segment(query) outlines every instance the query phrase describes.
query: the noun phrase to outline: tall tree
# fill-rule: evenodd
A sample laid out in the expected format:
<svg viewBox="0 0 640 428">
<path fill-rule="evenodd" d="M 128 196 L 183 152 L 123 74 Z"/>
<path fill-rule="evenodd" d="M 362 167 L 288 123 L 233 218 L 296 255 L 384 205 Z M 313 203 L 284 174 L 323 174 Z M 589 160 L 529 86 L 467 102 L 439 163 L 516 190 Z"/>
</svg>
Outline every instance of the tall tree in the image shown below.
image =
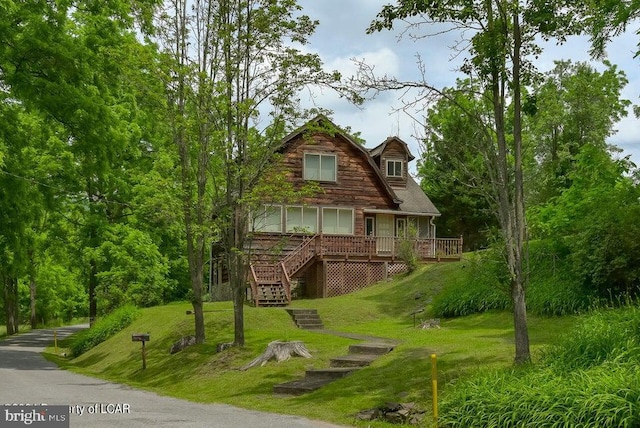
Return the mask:
<svg viewBox="0 0 640 428">
<path fill-rule="evenodd" d="M 614 125 L 626 115 L 630 101 L 621 99 L 621 91 L 627 83 L 626 75 L 614 65 L 606 62 L 604 71 L 599 72 L 587 63 L 573 63 L 569 61 L 558 61 L 553 69 L 546 74 L 539 84 L 534 85 L 527 116 L 527 137 L 534 161 L 529 172 L 529 183 L 533 183 L 528 190 L 531 204 L 545 203 L 549 198 L 557 196 L 571 185 L 570 174 L 575 166 L 576 157 L 585 145 L 592 145 L 606 152 L 606 140 L 615 132 Z"/>
<path fill-rule="evenodd" d="M 158 24 L 161 43 L 168 60 L 163 75 L 166 85 L 168 122 L 171 127 L 171 138 L 179 155 L 182 205 L 195 320 L 196 342 L 202 342 L 205 338 L 202 304 L 205 249 L 216 231 L 227 259 L 234 304 L 235 345 L 244 345 L 244 318 L 243 311 L 248 273 L 247 232 L 252 190 L 271 165 L 272 157 L 288 124 L 298 117 L 297 92 L 306 84 L 330 84 L 340 77 L 336 73 L 324 73 L 318 55 L 302 53 L 300 46 L 304 45 L 318 23 L 299 13 L 300 9 L 295 0 L 196 0 L 192 2 L 177 0 L 168 5 Z M 265 113 L 269 117 L 267 125 L 261 122 Z"/>
<path fill-rule="evenodd" d="M 476 121 L 468 116 L 460 114 L 460 106 L 464 106 L 466 111 L 473 112 L 478 116 L 486 116 L 492 112 L 486 96 L 478 95 L 472 98 L 472 94 L 481 94 L 481 87 L 472 87 L 473 83 L 468 79 L 463 81 L 458 79 L 456 88 L 445 88 L 442 92 L 448 95 L 436 101 L 432 107 L 428 109 L 425 120 L 424 150 L 418 169 L 422 187 L 442 213 L 437 229 L 446 236 L 463 235 L 465 248 L 473 250 L 487 246 L 493 229 L 497 228 L 497 219 L 488 201 L 491 199 L 490 181 L 482 157 L 472 142 L 477 140 L 479 131 Z"/>
<path fill-rule="evenodd" d="M 125 193 L 123 185 L 125 174 L 120 161 L 131 153 L 132 145 L 140 142 L 135 125 L 135 103 L 131 103 L 132 83 L 124 73 L 126 63 L 134 71 L 132 51 L 138 46 L 136 22 L 147 23 L 149 10 L 155 0 L 144 0 L 133 2 L 107 2 L 97 3 L 92 1 L 64 2 L 24 2 L 9 0 L 1 5 L 4 20 L 0 25 L 0 79 L 13 98 L 30 110 L 37 111 L 63 126 L 67 133 L 65 152 L 74 155 L 74 180 L 67 183 L 66 190 L 82 207 L 85 243 L 88 248 L 97 248 L 103 224 L 121 216 L 126 205 L 119 199 Z M 88 260 L 88 272 L 90 316 L 94 319 L 96 312 L 97 260 Z"/>
<path fill-rule="evenodd" d="M 488 97 L 492 112 L 491 116 L 480 116 L 461 107 L 462 114 L 466 114 L 478 124 L 479 134 L 473 143 L 483 158 L 492 189 L 491 202 L 499 221 L 508 266 L 514 312 L 515 342 L 515 363 L 523 363 L 530 360 L 525 296 L 526 282 L 525 255 L 527 230 L 525 218 L 522 131 L 522 88 L 533 76 L 535 69 L 529 58 L 541 50 L 536 44 L 536 37 L 552 35 L 561 37 L 573 31 L 572 21 L 553 1 L 485 0 L 456 0 L 445 2 L 426 2 L 419 0 L 399 0 L 393 5 L 385 5 L 369 28 L 369 32 L 391 29 L 398 20 L 410 20 L 411 28 L 431 26 L 436 29 L 432 35 L 440 34 L 444 31 L 457 31 L 462 36 L 458 48 L 466 48 L 468 55 L 460 69 L 482 88 L 482 93 Z M 428 83 L 424 75 L 425 67 L 422 63 L 423 79 L 419 82 L 401 82 L 393 78 L 377 77 L 363 64 L 359 83 L 365 88 L 379 90 L 420 88 L 419 101 L 427 103 L 446 94 Z M 470 33 L 470 39 L 463 38 Z"/>
</svg>

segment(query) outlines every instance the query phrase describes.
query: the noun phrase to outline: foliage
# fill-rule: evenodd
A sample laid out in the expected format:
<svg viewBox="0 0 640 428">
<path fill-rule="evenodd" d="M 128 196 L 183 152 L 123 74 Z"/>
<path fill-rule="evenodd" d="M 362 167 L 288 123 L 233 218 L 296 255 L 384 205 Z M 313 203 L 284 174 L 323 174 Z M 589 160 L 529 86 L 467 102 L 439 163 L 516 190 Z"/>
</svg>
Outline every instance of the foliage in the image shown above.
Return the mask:
<svg viewBox="0 0 640 428">
<path fill-rule="evenodd" d="M 405 232 L 406 233 L 405 237 L 401 238 L 399 242 L 398 255 L 400 259 L 404 262 L 407 267 L 407 272 L 410 274 L 416 271 L 419 266 L 419 260 L 415 240 L 411 238 L 419 235 L 418 234 L 414 226 L 410 225 Z"/>
<path fill-rule="evenodd" d="M 82 331 L 73 337 L 69 347 L 74 356 L 78 356 L 88 351 L 99 344 L 105 341 L 118 332 L 130 325 L 136 319 L 139 314 L 139 310 L 135 306 L 128 304 L 115 310 L 111 313 L 103 318 L 99 319 L 91 328 Z"/>
<path fill-rule="evenodd" d="M 582 148 L 576 159 L 573 172 L 568 175 L 573 184 L 559 196 L 531 210 L 532 229 L 536 234 L 556 241 L 557 248 L 566 248 L 572 272 L 586 288 L 602 298 L 615 298 L 627 294 L 636 295 L 640 284 L 640 245 L 634 237 L 640 230 L 635 220 L 640 213 L 639 190 L 627 174 L 632 166 L 626 159 L 615 160 L 603 149 L 588 144 Z"/>
<path fill-rule="evenodd" d="M 467 255 L 462 269 L 454 279 L 438 294 L 434 298 L 431 310 L 432 314 L 437 317 L 453 317 L 464 316 L 496 309 L 503 310 L 511 307 L 507 284 L 504 277 L 504 259 L 493 250 L 487 250 Z"/>
<path fill-rule="evenodd" d="M 528 249 L 530 265 L 529 278 L 529 285 L 527 289 L 527 313 L 542 315 L 567 315 L 584 313 L 601 304 L 603 299 L 596 292 L 585 285 L 575 274 L 575 262 L 565 247 L 557 247 L 556 242 L 552 240 L 531 242 Z M 451 278 L 447 287 L 434 296 L 431 311 L 435 317 L 454 317 L 483 312 L 494 309 L 510 309 L 511 305 L 508 293 L 508 285 L 505 273 L 504 258 L 495 250 L 496 246 L 489 249 L 465 255 L 464 266 L 455 277 Z"/>
<path fill-rule="evenodd" d="M 587 317 L 546 352 L 540 364 L 516 370 L 487 371 L 457 384 L 450 394 L 446 395 L 441 407 L 440 424 L 445 427 L 527 426 L 590 427 L 610 426 L 631 427 L 640 424 L 640 380 L 635 374 L 640 363 L 640 309 L 635 305 L 616 310 L 603 310 Z"/>
<path fill-rule="evenodd" d="M 97 258 L 100 262 L 100 271 L 97 275 L 99 281 L 97 291 L 98 299 L 101 303 L 101 313 L 108 313 L 115 308 L 119 307 L 128 302 L 140 307 L 152 306 L 165 302 L 165 298 L 169 293 L 171 285 L 167 278 L 169 267 L 168 262 L 148 235 L 140 230 L 122 225 L 115 225 L 105 235 L 105 239 L 97 249 Z"/>
<path fill-rule="evenodd" d="M 418 166 L 418 172 L 421 178 L 421 186 L 443 215 L 438 221 L 438 232 L 444 236 L 463 236 L 466 249 L 473 250 L 486 247 L 490 238 L 490 229 L 497 228 L 497 220 L 486 197 L 490 191 L 490 178 L 482 156 L 470 142 L 479 139 L 477 122 L 465 114 L 461 114 L 461 109 L 485 116 L 491 110 L 484 97 L 472 97 L 472 93 L 482 91 L 469 80 L 458 80 L 456 88 L 443 89 L 447 96 L 439 99 L 428 111 L 425 125 L 424 152 Z"/>
<path fill-rule="evenodd" d="M 532 159 L 528 171 L 528 198 L 530 206 L 545 202 L 550 198 L 558 195 L 572 184 L 570 174 L 574 172 L 576 157 L 586 144 L 606 151 L 606 139 L 614 134 L 614 124 L 625 116 L 630 102 L 621 98 L 621 93 L 627 82 L 625 74 L 609 63 L 604 63 L 605 68 L 601 73 L 585 63 L 572 63 L 568 61 L 557 61 L 553 70 L 546 73 L 540 84 L 534 85 L 530 99 L 531 109 L 527 117 L 527 130 L 525 137 L 529 143 Z"/>
<path fill-rule="evenodd" d="M 617 309 L 602 308 L 589 315 L 573 329 L 570 334 L 564 334 L 559 342 L 544 352 L 543 363 L 563 373 L 569 373 L 576 370 L 584 370 L 610 363 L 627 363 L 640 364 L 640 306 L 633 303 L 628 303 Z"/>
</svg>

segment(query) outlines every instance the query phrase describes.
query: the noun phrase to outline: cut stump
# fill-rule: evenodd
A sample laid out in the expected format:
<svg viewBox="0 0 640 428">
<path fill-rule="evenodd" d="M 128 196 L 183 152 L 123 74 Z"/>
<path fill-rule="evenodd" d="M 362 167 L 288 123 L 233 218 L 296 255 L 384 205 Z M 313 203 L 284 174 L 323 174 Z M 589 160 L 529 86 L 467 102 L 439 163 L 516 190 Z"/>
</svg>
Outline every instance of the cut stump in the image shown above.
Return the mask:
<svg viewBox="0 0 640 428">
<path fill-rule="evenodd" d="M 274 359 L 278 362 L 287 360 L 292 356 L 300 356 L 306 358 L 312 358 L 312 356 L 302 341 L 297 341 L 286 342 L 278 341 L 274 341 L 269 343 L 264 353 L 259 356 L 244 366 L 239 369 L 241 370 L 245 370 L 258 365 L 264 366 L 269 360 Z"/>
</svg>

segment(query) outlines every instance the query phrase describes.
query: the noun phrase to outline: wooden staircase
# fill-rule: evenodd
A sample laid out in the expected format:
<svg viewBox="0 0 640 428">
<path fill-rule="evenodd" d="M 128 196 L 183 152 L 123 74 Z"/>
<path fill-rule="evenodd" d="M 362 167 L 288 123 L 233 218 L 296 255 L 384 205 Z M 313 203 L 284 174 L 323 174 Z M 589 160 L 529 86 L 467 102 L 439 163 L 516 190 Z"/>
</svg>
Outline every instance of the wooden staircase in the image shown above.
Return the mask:
<svg viewBox="0 0 640 428">
<path fill-rule="evenodd" d="M 253 300 L 256 307 L 261 306 L 288 306 L 291 302 L 291 278 L 307 266 L 316 257 L 316 236 L 305 238 L 301 244 L 287 255 L 284 259 L 276 263 L 251 263 L 250 280 Z"/>
</svg>

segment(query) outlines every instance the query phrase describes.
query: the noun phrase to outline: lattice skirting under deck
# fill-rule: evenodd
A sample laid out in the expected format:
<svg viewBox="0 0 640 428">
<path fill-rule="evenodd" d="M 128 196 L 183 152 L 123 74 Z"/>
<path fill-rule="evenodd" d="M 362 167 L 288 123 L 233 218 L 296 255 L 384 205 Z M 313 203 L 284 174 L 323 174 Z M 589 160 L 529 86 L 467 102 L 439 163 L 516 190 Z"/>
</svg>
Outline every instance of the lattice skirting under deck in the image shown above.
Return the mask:
<svg viewBox="0 0 640 428">
<path fill-rule="evenodd" d="M 327 263 L 326 280 L 326 285 L 327 297 L 332 297 L 351 293 L 358 290 L 369 286 L 386 278 L 406 271 L 406 266 L 404 263 L 382 262 L 378 263 L 350 261 L 332 261 Z"/>
</svg>

